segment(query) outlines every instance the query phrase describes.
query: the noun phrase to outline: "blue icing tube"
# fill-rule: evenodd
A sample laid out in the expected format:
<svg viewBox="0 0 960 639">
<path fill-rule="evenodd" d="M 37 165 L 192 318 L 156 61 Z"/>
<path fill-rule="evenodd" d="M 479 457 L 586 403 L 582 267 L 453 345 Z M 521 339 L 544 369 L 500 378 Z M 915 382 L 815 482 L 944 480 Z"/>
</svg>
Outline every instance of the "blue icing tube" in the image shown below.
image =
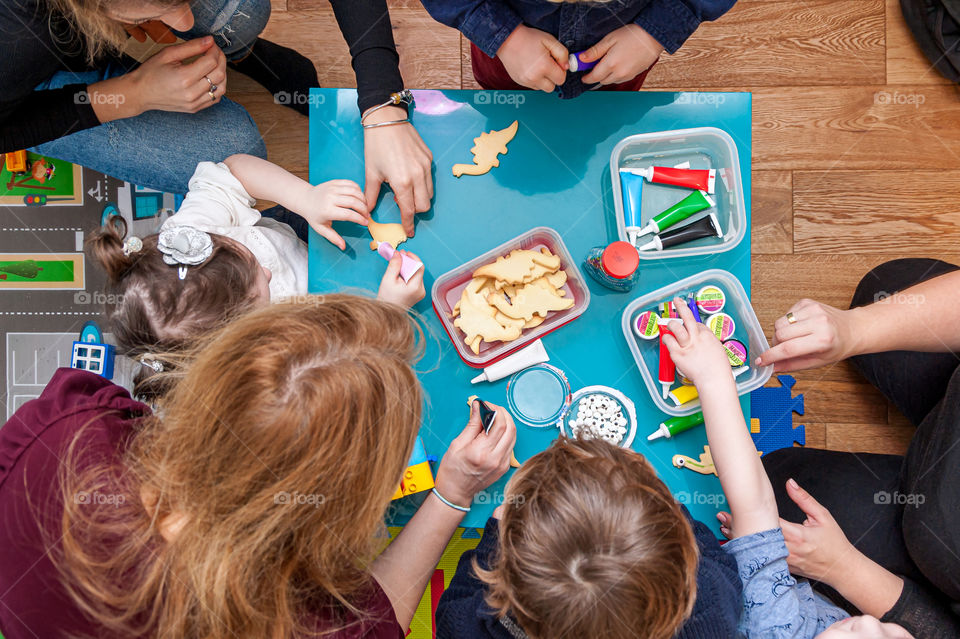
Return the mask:
<svg viewBox="0 0 960 639">
<path fill-rule="evenodd" d="M 628 236 L 629 243 L 635 245 L 640 231 L 641 200 L 644 178 L 628 170 L 620 169 L 619 174 L 622 192 L 624 223 Z"/>
</svg>

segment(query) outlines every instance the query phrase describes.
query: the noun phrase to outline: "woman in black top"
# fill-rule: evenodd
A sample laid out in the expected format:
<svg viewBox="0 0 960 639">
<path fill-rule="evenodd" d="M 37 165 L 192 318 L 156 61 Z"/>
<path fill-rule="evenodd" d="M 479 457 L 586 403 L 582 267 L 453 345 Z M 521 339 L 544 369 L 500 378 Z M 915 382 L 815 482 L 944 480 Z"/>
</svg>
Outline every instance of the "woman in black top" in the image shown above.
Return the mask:
<svg viewBox="0 0 960 639">
<path fill-rule="evenodd" d="M 314 65 L 297 52 L 258 38 L 270 15 L 270 0 L 154 0 L 150 2 L 115 0 L 92 8 L 90 0 L 0 0 L 0 151 L 31 150 L 99 170 L 143 186 L 182 194 L 199 160 L 221 160 L 235 152 L 266 156 L 265 146 L 254 122 L 242 107 L 225 98 L 227 65 L 256 80 L 274 94 L 275 101 L 307 114 L 309 88 L 319 86 Z M 403 86 L 385 0 L 331 0 L 335 14 L 352 55 L 362 113 L 382 103 Z M 414 213 L 429 210 L 432 195 L 431 154 L 411 124 L 365 129 L 368 202 L 373 203 L 382 182 L 389 182 L 396 193 L 408 232 L 412 235 Z M 125 39 L 124 26 L 142 25 L 149 34 L 161 22 L 186 42 L 168 47 L 141 64 L 117 52 Z M 379 109 L 364 121 L 368 124 L 406 119 L 404 105 Z"/>
</svg>

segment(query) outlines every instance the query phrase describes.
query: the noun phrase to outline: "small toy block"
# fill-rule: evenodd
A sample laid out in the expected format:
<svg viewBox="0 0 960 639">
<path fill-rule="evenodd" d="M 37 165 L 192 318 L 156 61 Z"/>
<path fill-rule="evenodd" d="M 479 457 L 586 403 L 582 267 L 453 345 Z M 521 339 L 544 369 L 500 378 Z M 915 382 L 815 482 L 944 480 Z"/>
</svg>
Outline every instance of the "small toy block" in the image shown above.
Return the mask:
<svg viewBox="0 0 960 639">
<path fill-rule="evenodd" d="M 790 375 L 777 375 L 781 387 L 763 387 L 751 392 L 751 435 L 758 450 L 762 455 L 781 448 L 791 447 L 796 443 L 805 446 L 805 426 L 801 424 L 794 429 L 792 414 L 804 415 L 803 394 L 792 396 L 791 392 L 796 380 Z M 758 430 L 755 430 L 754 421 L 758 424 Z"/>
<path fill-rule="evenodd" d="M 760 423 L 758 418 L 752 417 L 750 421 L 750 434 L 756 434 L 760 432 Z"/>
<path fill-rule="evenodd" d="M 79 340 L 72 343 L 70 367 L 98 374 L 107 379 L 112 379 L 114 370 L 115 352 L 115 346 L 104 343 L 103 333 L 95 322 L 91 321 L 85 324 L 81 331 Z"/>
<path fill-rule="evenodd" d="M 430 466 L 431 458 L 427 456 L 421 437 L 417 437 L 412 454 L 397 490 L 391 499 L 395 500 L 410 495 L 430 490 L 435 486 L 434 479 Z"/>
</svg>

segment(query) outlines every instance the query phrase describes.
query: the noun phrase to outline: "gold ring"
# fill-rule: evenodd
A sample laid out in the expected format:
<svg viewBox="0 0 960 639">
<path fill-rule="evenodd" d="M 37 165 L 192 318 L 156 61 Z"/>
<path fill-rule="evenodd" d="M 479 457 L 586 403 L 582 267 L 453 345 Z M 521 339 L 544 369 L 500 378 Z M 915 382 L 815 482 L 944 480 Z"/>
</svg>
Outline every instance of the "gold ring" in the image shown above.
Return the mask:
<svg viewBox="0 0 960 639">
<path fill-rule="evenodd" d="M 788 312 L 785 316 L 789 324 L 797 323 L 797 319 L 793 313 L 794 312 Z"/>
<path fill-rule="evenodd" d="M 216 102 L 216 97 L 214 93 L 214 90 L 210 90 L 209 92 L 208 90 L 208 94 L 211 98 L 211 102 Z"/>
</svg>

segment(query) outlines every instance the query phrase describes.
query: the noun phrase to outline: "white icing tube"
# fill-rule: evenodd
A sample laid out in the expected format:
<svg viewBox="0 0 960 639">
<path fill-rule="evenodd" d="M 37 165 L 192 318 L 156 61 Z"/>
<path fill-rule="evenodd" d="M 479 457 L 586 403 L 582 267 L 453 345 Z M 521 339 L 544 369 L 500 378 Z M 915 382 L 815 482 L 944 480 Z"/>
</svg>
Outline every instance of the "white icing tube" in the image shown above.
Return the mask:
<svg viewBox="0 0 960 639">
<path fill-rule="evenodd" d="M 540 339 L 538 339 L 526 347 L 485 368 L 481 374 L 471 380 L 472 384 L 486 381 L 490 382 L 498 380 L 531 366 L 549 361 L 549 357 Z"/>
</svg>

